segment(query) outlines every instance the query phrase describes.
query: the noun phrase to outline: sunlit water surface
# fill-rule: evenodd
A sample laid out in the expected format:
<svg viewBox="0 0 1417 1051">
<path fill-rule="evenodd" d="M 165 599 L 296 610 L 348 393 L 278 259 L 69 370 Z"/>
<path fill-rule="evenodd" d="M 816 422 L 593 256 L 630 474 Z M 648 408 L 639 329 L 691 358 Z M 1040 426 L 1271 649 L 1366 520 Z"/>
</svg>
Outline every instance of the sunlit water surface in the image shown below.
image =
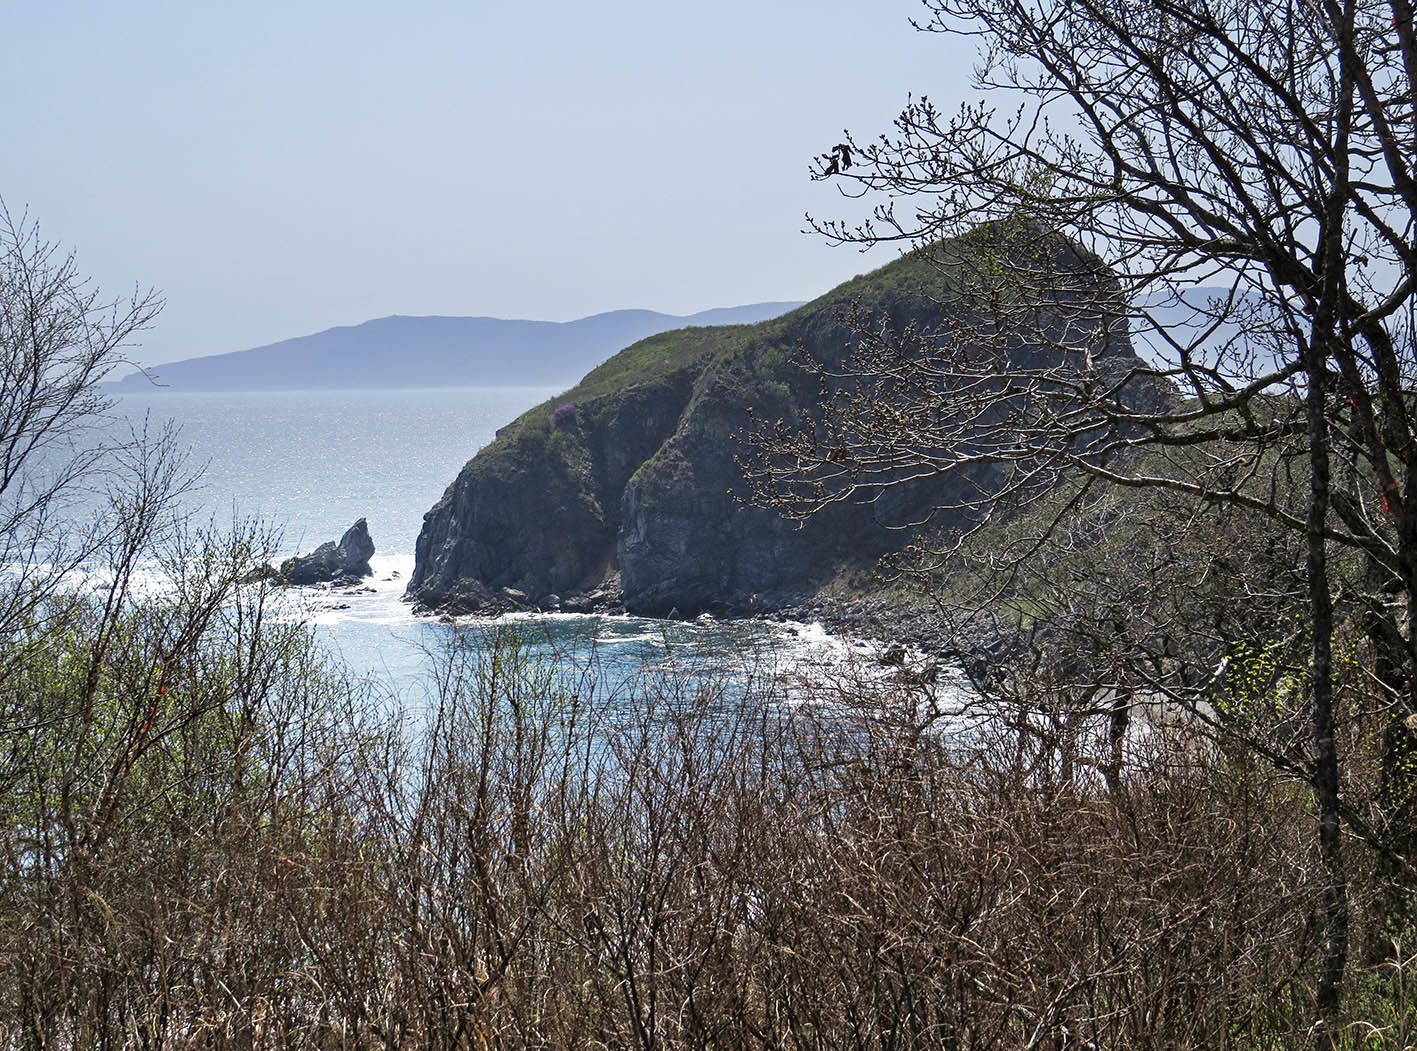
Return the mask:
<svg viewBox="0 0 1417 1051">
<path fill-rule="evenodd" d="M 325 540 L 336 539 L 356 518 L 365 517 L 376 546 L 368 588 L 359 594 L 295 588 L 287 596 L 288 612 L 313 624 L 322 643 L 357 673 L 397 699 L 416 704 L 426 692 L 430 669 L 454 630 L 479 638 L 494 625 L 463 620 L 454 626 L 434 618 L 416 617 L 403 596 L 423 515 L 440 496 L 469 457 L 494 438 L 497 429 L 557 392 L 542 388 L 434 390 L 124 394 L 116 405 L 121 421 L 151 430 L 171 422 L 202 476 L 200 485 L 185 500 L 194 517 L 220 525 L 255 517 L 280 530 L 278 558 L 310 550 Z M 502 618 L 497 627 L 514 630 L 531 650 L 576 670 L 589 668 L 606 690 L 643 669 L 668 668 L 687 675 L 729 671 L 741 681 L 840 661 L 852 647 L 812 626 L 746 622 L 695 624 L 638 618 L 560 615 Z"/>
</svg>

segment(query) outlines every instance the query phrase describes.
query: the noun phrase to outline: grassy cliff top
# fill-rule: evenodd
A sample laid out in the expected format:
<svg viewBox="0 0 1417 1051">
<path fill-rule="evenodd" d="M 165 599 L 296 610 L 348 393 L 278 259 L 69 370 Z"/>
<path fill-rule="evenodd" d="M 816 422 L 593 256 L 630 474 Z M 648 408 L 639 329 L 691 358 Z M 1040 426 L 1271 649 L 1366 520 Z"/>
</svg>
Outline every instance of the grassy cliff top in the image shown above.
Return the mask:
<svg viewBox="0 0 1417 1051">
<path fill-rule="evenodd" d="M 914 250 L 875 270 L 859 275 L 786 315 L 756 324 L 683 328 L 650 336 L 625 348 L 588 373 L 576 386 L 530 410 L 504 430 L 508 435 L 528 425 L 547 427 L 552 412 L 561 405 L 582 405 L 639 385 L 658 381 L 686 369 L 704 367 L 708 362 L 736 357 L 752 346 L 785 343 L 793 326 L 816 313 L 840 311 L 854 303 L 895 296 L 914 296 L 932 288 L 939 295 L 943 280 L 939 253 Z"/>
</svg>

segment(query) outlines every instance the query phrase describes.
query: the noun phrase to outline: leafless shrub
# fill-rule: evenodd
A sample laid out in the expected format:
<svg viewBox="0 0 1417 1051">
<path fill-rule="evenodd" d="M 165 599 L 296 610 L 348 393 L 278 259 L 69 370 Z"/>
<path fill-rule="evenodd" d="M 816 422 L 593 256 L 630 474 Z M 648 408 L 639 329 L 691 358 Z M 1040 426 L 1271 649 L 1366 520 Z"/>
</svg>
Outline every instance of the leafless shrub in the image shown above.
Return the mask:
<svg viewBox="0 0 1417 1051">
<path fill-rule="evenodd" d="M 64 716 L 15 735 L 10 758 L 0 900 L 0 1045 L 12 1047 L 1002 1048 L 1267 1046 L 1299 1038 L 1309 1001 L 1316 891 L 1302 795 L 1256 764 L 1191 750 L 1183 729 L 1155 733 L 1132 750 L 1120 792 L 1079 763 L 1071 776 L 1017 762 L 1013 733 L 952 735 L 921 711 L 919 687 L 879 686 L 854 714 L 826 689 L 820 704 L 786 703 L 766 678 L 748 695 L 725 696 L 725 680 L 648 671 L 610 695 L 589 675 L 534 659 L 514 636 L 467 638 L 447 652 L 428 710 L 385 721 L 357 718 L 362 699 L 321 674 L 298 632 L 251 627 L 261 597 L 240 587 L 200 631 L 149 612 L 112 629 L 95 691 L 83 692 L 92 651 L 38 668 L 24 689 Z M 153 645 L 178 636 L 195 649 L 165 667 Z M 144 731 L 154 691 L 164 700 Z"/>
</svg>

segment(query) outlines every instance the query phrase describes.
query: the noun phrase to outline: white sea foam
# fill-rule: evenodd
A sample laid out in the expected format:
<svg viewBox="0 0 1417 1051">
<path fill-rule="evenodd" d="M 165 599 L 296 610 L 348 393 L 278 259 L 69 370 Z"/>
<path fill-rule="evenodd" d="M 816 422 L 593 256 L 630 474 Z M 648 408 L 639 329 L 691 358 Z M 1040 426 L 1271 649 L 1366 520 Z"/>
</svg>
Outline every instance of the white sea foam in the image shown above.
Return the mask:
<svg viewBox="0 0 1417 1051">
<path fill-rule="evenodd" d="M 389 626 L 406 624 L 413 620 L 410 604 L 405 599 L 405 589 L 415 561 L 412 554 L 376 554 L 369 559 L 373 573 L 354 589 L 301 588 L 292 590 L 298 598 L 297 609 L 310 623 L 319 627 L 330 627 L 351 622 Z"/>
</svg>

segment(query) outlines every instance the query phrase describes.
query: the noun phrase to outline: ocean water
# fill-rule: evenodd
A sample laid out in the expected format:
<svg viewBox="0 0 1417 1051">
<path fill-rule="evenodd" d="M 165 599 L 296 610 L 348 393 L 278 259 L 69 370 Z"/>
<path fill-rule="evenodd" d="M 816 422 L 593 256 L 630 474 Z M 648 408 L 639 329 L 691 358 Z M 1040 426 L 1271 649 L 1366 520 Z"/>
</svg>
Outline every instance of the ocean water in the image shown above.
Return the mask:
<svg viewBox="0 0 1417 1051">
<path fill-rule="evenodd" d="M 335 539 L 359 517 L 366 517 L 379 555 L 385 558 L 411 557 L 423 514 L 438 499 L 466 461 L 493 438 L 497 429 L 556 392 L 546 387 L 375 391 L 308 391 L 123 394 L 117 400 L 116 411 L 133 425 L 174 423 L 195 467 L 202 469 L 200 487 L 190 502 L 194 513 L 224 518 L 257 515 L 282 529 L 282 555 L 308 551 L 327 539 Z"/>
<path fill-rule="evenodd" d="M 291 588 L 285 599 L 287 614 L 311 622 L 320 641 L 353 671 L 400 700 L 416 705 L 447 637 L 456 630 L 476 640 L 496 629 L 515 630 L 534 653 L 581 668 L 590 667 L 608 690 L 642 669 L 669 666 L 688 674 L 739 668 L 745 677 L 836 661 L 852 650 L 848 643 L 830 638 L 818 627 L 749 622 L 701 625 L 641 618 L 567 615 L 503 617 L 497 624 L 466 619 L 453 626 L 436 618 L 414 616 L 404 594 L 422 518 L 472 455 L 493 439 L 498 428 L 557 392 L 543 387 L 421 390 L 123 394 L 114 408 L 118 426 L 174 426 L 192 467 L 201 469 L 200 484 L 185 498 L 189 514 L 218 526 L 255 517 L 279 532 L 277 560 L 337 538 L 358 518 L 366 517 L 376 549 L 366 593 Z"/>
</svg>

